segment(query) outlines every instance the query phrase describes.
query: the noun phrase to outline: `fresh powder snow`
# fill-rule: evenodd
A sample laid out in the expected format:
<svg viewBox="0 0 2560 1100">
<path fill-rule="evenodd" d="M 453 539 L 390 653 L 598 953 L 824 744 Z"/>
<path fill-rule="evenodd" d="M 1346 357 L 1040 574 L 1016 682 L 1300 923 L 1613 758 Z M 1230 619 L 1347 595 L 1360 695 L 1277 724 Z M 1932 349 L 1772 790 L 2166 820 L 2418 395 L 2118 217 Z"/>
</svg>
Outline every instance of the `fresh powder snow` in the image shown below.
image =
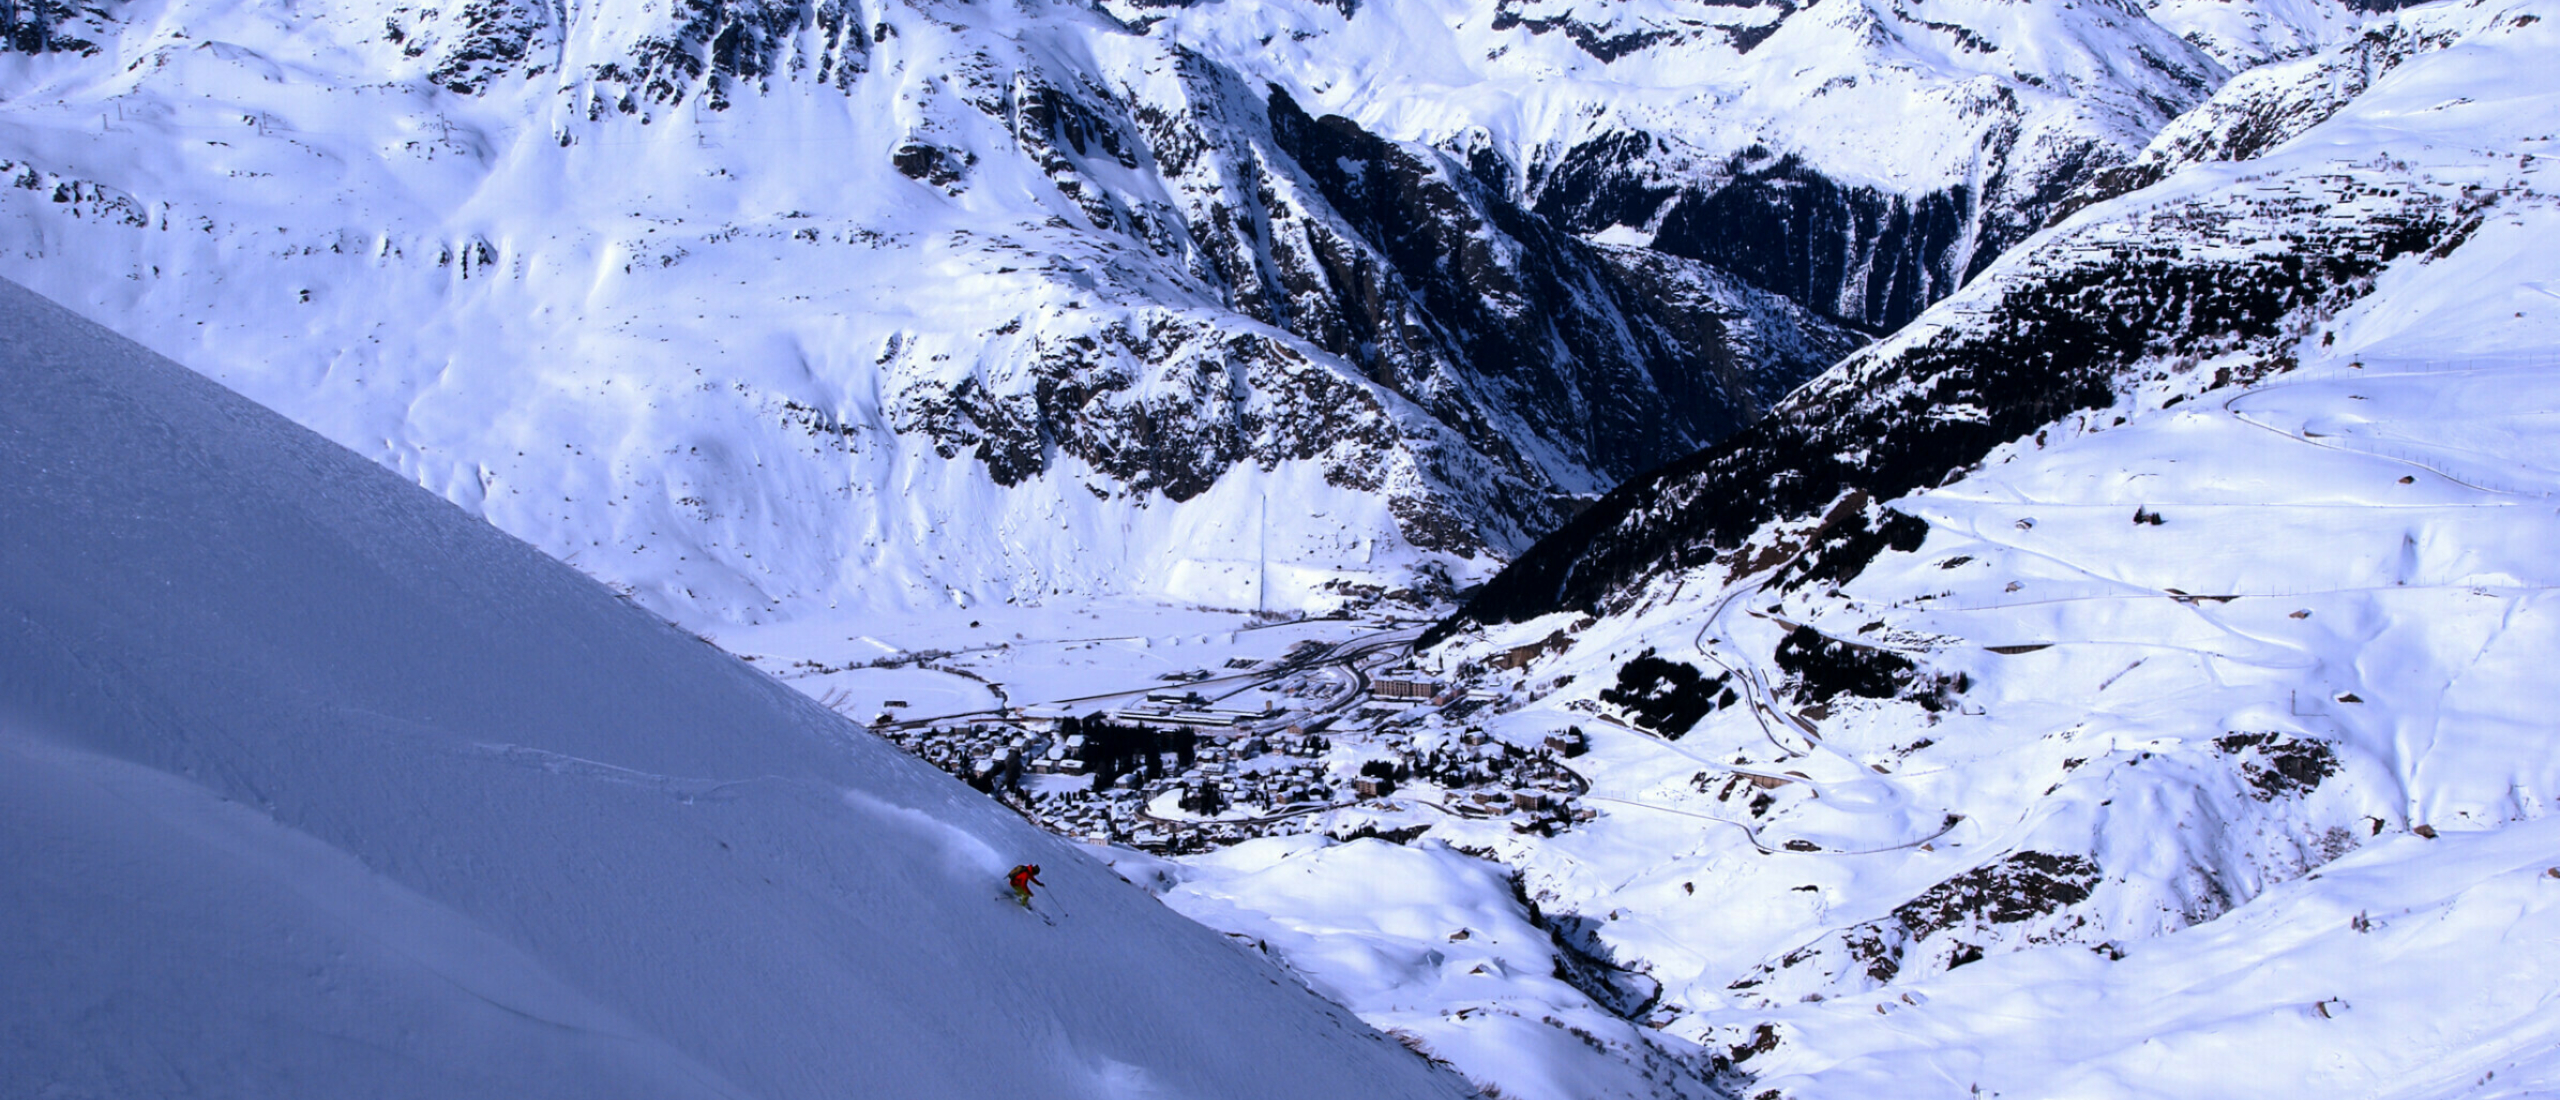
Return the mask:
<svg viewBox="0 0 2560 1100">
<path fill-rule="evenodd" d="M 331 1096 L 1466 1097 L 1472 1089 L 1121 880 L 1099 862 L 396 475 L 13 285 L 0 290 L 0 799 L 0 1092 L 28 1096 Z M 1040 862 L 1047 887 L 1027 913 L 1005 896 L 1005 870 Z"/>
</svg>

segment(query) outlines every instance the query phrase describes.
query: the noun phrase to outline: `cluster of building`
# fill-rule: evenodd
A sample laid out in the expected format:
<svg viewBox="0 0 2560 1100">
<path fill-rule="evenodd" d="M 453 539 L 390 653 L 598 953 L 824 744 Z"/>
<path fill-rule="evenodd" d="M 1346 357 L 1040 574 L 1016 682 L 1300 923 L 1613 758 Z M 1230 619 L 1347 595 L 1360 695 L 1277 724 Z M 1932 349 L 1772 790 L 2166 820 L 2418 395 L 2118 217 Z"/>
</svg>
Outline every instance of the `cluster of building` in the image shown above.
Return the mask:
<svg viewBox="0 0 2560 1100">
<path fill-rule="evenodd" d="M 1160 691 L 1148 693 L 1143 701 L 1109 711 L 1108 717 L 1116 721 L 1131 723 L 1157 723 L 1191 727 L 1232 728 L 1248 721 L 1270 716 L 1270 709 L 1247 710 L 1209 706 L 1207 700 L 1195 692 L 1176 692 Z"/>
<path fill-rule="evenodd" d="M 1463 722 L 1485 700 L 1413 668 L 1398 668 L 1372 676 L 1356 708 L 1282 722 L 1268 705 L 1258 711 L 1217 707 L 1188 688 L 1150 692 L 1142 701 L 1086 717 L 1035 718 L 926 728 L 880 727 L 885 736 L 1058 833 L 1164 853 L 1199 851 L 1265 835 L 1324 827 L 1326 810 L 1395 797 L 1468 817 L 1516 815 L 1520 827 L 1551 830 L 1591 816 L 1574 805 L 1585 784 L 1564 762 L 1585 750 L 1580 730 L 1559 731 L 1530 746 L 1507 743 Z M 1313 686 L 1290 678 L 1265 689 L 1284 695 Z"/>
<path fill-rule="evenodd" d="M 922 759 L 984 791 L 1018 786 L 1024 773 L 1033 770 L 1035 762 L 1048 760 L 1054 741 L 1035 732 L 1003 724 L 975 723 L 966 725 L 923 728 L 877 727 L 880 734 Z"/>
<path fill-rule="evenodd" d="M 1550 830 L 1592 816 L 1573 802 L 1588 786 L 1564 761 L 1585 751 L 1586 742 L 1578 729 L 1549 734 L 1542 743 L 1525 747 L 1488 737 L 1481 730 L 1468 729 L 1450 736 L 1428 731 L 1415 735 L 1392 735 L 1383 740 L 1390 755 L 1363 762 L 1353 787 L 1361 798 L 1386 798 L 1402 792 L 1411 795 L 1423 783 L 1438 792 L 1440 809 L 1467 816 L 1526 815 L 1540 828 Z"/>
<path fill-rule="evenodd" d="M 1194 821 L 1238 810 L 1250 817 L 1333 806 L 1337 793 L 1318 762 L 1331 748 L 1324 737 L 1241 735 L 1210 739 L 1191 729 L 1130 726 L 1098 718 L 1061 720 L 1042 730 L 992 723 L 909 729 L 882 727 L 882 734 L 926 761 L 1010 803 L 1056 833 L 1162 851 L 1188 850 L 1201 844 L 1229 843 L 1263 833 L 1251 823 Z M 1159 820 L 1146 807 L 1168 792 L 1178 792 L 1179 816 Z"/>
</svg>

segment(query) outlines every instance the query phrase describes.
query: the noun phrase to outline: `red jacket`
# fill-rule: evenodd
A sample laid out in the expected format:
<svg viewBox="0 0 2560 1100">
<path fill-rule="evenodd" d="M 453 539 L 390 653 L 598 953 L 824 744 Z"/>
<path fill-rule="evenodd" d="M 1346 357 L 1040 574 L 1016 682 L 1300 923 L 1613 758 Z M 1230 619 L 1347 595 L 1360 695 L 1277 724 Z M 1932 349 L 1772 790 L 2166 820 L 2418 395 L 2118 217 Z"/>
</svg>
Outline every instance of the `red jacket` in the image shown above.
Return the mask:
<svg viewBox="0 0 2560 1100">
<path fill-rule="evenodd" d="M 1024 865 L 1015 867 L 1009 874 L 1008 881 L 1015 890 L 1027 892 L 1027 885 L 1044 885 L 1037 878 L 1038 869 L 1036 865 Z"/>
</svg>

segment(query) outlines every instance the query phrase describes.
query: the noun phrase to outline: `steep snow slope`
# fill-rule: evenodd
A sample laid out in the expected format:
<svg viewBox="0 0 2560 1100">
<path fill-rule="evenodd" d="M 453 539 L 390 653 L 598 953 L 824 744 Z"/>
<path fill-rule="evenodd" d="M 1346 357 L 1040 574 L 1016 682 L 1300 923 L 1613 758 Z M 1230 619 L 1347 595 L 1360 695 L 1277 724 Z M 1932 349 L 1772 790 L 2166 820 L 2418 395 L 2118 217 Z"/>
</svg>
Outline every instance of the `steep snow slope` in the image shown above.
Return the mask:
<svg viewBox="0 0 2560 1100">
<path fill-rule="evenodd" d="M 0 56 L 0 271 L 217 377 L 667 612 L 702 620 L 767 618 L 775 606 L 1036 599 L 1064 589 L 1251 607 L 1259 562 L 1304 568 L 1282 604 L 1312 602 L 1325 579 L 1392 584 L 1480 571 L 1555 523 L 1566 503 L 1722 435 L 1864 339 L 1778 296 L 1678 257 L 1625 257 L 1562 232 L 1477 181 L 1448 156 L 1308 114 L 1211 59 L 1073 4 L 779 3 L 421 4 L 344 0 L 289 11 L 246 0 L 137 2 L 6 9 L 53 35 Z"/>
<path fill-rule="evenodd" d="M 1377 822 L 1507 864 L 1550 931 L 1625 973 L 1598 976 L 1628 1015 L 1700 1047 L 1742 1095 L 2210 1096 L 2301 1090 L 2381 1097 L 2547 1093 L 2560 891 L 2550 828 L 2560 790 L 2545 717 L 2560 704 L 2541 665 L 2560 635 L 2560 469 L 2560 268 L 2546 247 L 2560 228 L 2546 149 L 2560 130 L 2560 6 L 2534 0 L 2412 8 L 2377 36 L 2443 36 L 2340 102 L 2313 79 L 2279 113 L 2307 124 L 2239 161 L 2198 160 L 2042 234 L 1915 324 L 1797 393 L 1760 427 L 1612 495 L 1500 575 L 1426 659 L 1462 685 L 1500 698 L 1464 721 L 1515 745 L 1579 726 L 1592 751 L 1574 760 L 1598 819 L 1548 837 L 1506 821 L 1380 809 Z M 1320 860 L 1295 855 L 1246 875 L 1203 861 L 1201 916 L 1245 929 L 1313 923 L 1298 898 L 1351 888 Z M 1444 1030 L 1494 1035 L 1548 993 L 1520 978 L 1445 994 Z"/>
<path fill-rule="evenodd" d="M 0 1090 L 15 1095 L 1463 1097 L 1472 1091 L 1128 886 L 1084 854 L 397 477 L 10 284 L 0 287 L 0 778 Z M 1044 863 L 1050 888 L 1034 914 L 1001 899 L 1000 873 L 1024 858 Z"/>
<path fill-rule="evenodd" d="M 1690 1044 L 1657 1036 L 1625 1018 L 1586 989 L 1592 963 L 1561 949 L 1551 926 L 1515 891 L 1512 871 L 1430 839 L 1406 847 L 1367 837 L 1340 844 L 1320 835 L 1253 840 L 1224 851 L 1170 862 L 1119 852 L 1114 863 L 1127 876 L 1161 890 L 1167 905 L 1278 958 L 1311 987 L 1507 1096 L 1531 1100 L 1613 1100 L 1655 1097 L 1718 1097 L 1710 1061 Z"/>
</svg>

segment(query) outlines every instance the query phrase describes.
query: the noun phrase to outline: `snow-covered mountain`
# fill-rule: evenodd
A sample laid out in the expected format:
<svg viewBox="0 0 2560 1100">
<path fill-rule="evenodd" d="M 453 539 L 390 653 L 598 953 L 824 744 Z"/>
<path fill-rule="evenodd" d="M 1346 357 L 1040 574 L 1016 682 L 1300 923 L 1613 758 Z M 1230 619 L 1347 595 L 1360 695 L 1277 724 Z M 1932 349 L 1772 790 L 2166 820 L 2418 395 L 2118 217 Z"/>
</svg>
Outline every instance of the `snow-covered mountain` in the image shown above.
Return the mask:
<svg viewBox="0 0 2560 1100">
<path fill-rule="evenodd" d="M 1804 379 L 1946 293 L 2226 77 L 2201 47 L 2121 4 L 1837 1 L 1809 6 L 1227 3 L 1169 7 L 885 0 L 698 3 L 350 0 L 285 8 L 251 0 L 106 0 L 0 8 L 0 271 L 212 375 L 687 622 L 758 620 L 820 606 L 994 601 L 1103 590 L 1230 606 L 1324 604 L 1346 586 L 1440 585 L 1476 578 L 1616 481 L 1728 435 Z"/>
<path fill-rule="evenodd" d="M 2129 5 L 1936 0 L 1924 6 L 1900 2 L 1453 0 L 1368 5 L 1249 0 L 1177 5 L 1118 0 L 1111 7 L 1235 64 L 1249 75 L 1388 135 L 1462 153 L 1472 171 L 1573 231 L 1711 264 L 1852 325 L 1888 330 L 1910 319 L 2045 221 L 2054 201 L 2092 172 L 2126 161 L 2158 128 L 2221 84 L 2228 71 L 2201 48 Z M 2345 11 L 2315 2 L 2277 22 Z"/>
<path fill-rule="evenodd" d="M 2294 59 L 2336 46 L 2360 33 L 2372 14 L 2403 6 L 2395 2 L 2362 0 L 2342 4 L 2323 0 L 2260 0 L 2238 4 L 2223 0 L 2145 0 L 2144 11 L 2154 21 L 2202 49 L 2235 74 L 2272 62 Z"/>
<path fill-rule="evenodd" d="M 1932 1094 L 2232 1096 L 2273 1089 L 2399 1096 L 2541 1095 L 2559 1085 L 2540 1008 L 2553 994 L 2560 878 L 2549 847 L 2560 782 L 2542 718 L 2560 704 L 2539 668 L 2560 626 L 2553 610 L 2553 411 L 2560 408 L 2560 193 L 2547 174 L 2560 119 L 2560 7 L 2486 0 L 2408 8 L 2328 51 L 2245 75 L 2155 140 L 2128 176 L 2092 180 L 2071 217 L 1997 261 L 1973 284 L 1795 394 L 1747 432 L 1614 492 L 1514 563 L 1440 633 L 1437 666 L 1526 704 L 1484 725 L 1515 742 L 1570 723 L 1592 735 L 1593 824 L 1550 839 L 1430 832 L 1509 863 L 1550 918 L 1583 914 L 1595 951 L 1660 986 L 1641 1013 L 1784 1097 Z"/>
<path fill-rule="evenodd" d="M 288 11 L 255 2 L 11 7 L 17 49 L 0 56 L 0 170 L 7 273 L 212 374 L 663 609 L 719 619 L 835 602 L 1006 599 L 1101 588 L 1250 607 L 1267 563 L 1297 603 L 1331 580 L 1391 583 L 1476 570 L 1557 522 L 1562 504 L 1728 432 L 1865 338 L 1706 265 L 1585 242 L 1516 205 L 1444 154 L 1312 115 L 1212 59 L 1073 4 L 924 5 L 342 4 Z"/>
<path fill-rule="evenodd" d="M 2542 116 L 2491 109 L 2505 144 L 2439 151 L 2425 125 L 2335 122 L 2319 140 L 2305 132 L 2328 123 L 2374 81 L 2343 76 L 2375 63 L 2385 76 L 2413 55 L 2431 60 L 2467 33 L 2527 33 L 2537 20 L 2489 24 L 2476 5 L 2419 8 L 2328 55 L 2261 71 L 2172 126 L 2127 169 L 2095 178 L 2070 200 L 2082 207 L 2186 167 L 2185 186 L 2157 186 L 2070 220 L 1995 268 L 1980 284 L 1806 386 L 1747 432 L 1624 486 L 1504 573 L 1468 611 L 1469 618 L 1503 620 L 1623 599 L 1651 575 L 1721 557 L 1751 572 L 1774 562 L 1740 550 L 1766 524 L 1782 520 L 1838 521 L 1826 536 L 1870 557 L 1884 538 L 1870 504 L 1963 475 L 2000 443 L 2112 404 L 2147 373 L 2141 364 L 2163 359 L 2180 378 L 2212 359 L 2206 389 L 2257 381 L 2297 364 L 2310 329 L 2372 291 L 2375 278 L 2395 261 L 2448 251 L 2468 240 L 2499 201 L 2529 190 Z M 2447 129 L 2469 123 L 2470 91 L 2531 104 L 2538 89 L 2529 83 L 2451 90 L 2429 110 L 2456 113 Z M 1856 571 L 1816 553 L 1801 567 L 1836 582 Z M 2434 92 L 2450 79 L 2409 76 L 2398 84 Z M 2251 160 L 2281 148 L 2292 158 Z"/>
<path fill-rule="evenodd" d="M 334 445 L 9 283 L 0 286 L 0 710 L 0 1091 L 15 1096 L 614 1096 L 1470 1097 L 1474 1090 L 1124 883 L 1094 859 L 543 555 Z M 1001 876 L 1016 861 L 1041 862 L 1046 889 L 1030 913 L 1006 898 Z"/>
<path fill-rule="evenodd" d="M 687 1075 L 753 1092 L 838 1089 L 870 1047 L 806 1055 L 885 1004 L 926 1006 L 880 1039 L 958 1092 L 1063 1078 L 1067 1095 L 1226 1094 L 1234 1043 L 1259 1087 L 1387 1095 L 1415 1064 L 1285 992 L 1195 1019 L 1189 990 L 1273 981 L 1004 815 L 612 602 L 389 487 L 413 481 L 691 626 L 705 626 L 864 710 L 1020 718 L 1020 703 L 1105 699 L 1093 647 L 1154 645 L 1111 607 L 971 610 L 949 623 L 866 632 L 861 611 L 1114 593 L 1227 607 L 1310 606 L 1356 588 L 1492 579 L 1412 673 L 1454 687 L 1332 755 L 1479 761 L 1575 745 L 1565 814 L 1377 796 L 1289 812 L 1289 829 L 1206 857 L 1113 856 L 1122 872 L 1418 1049 L 1519 1097 L 2250 1094 L 2501 1096 L 2560 1091 L 2543 1004 L 2560 941 L 2544 678 L 2560 296 L 2548 147 L 2560 130 L 2553 0 L 2456 0 L 2388 14 L 2323 0 L 1644 2 L 587 3 L 137 0 L 0 8 L 0 268 L 397 471 L 318 465 L 355 497 L 285 490 L 317 443 L 140 473 L 207 388 L 166 380 L 104 412 L 33 383 L 8 431 L 11 514 L 117 537 L 1 540 L 22 630 L 9 750 L 24 760 L 27 851 L 28 943 L 75 944 L 72 903 L 148 879 L 161 897 L 218 898 L 212 932 L 148 907 L 104 927 L 160 948 L 72 953 L 11 1010 L 45 1019 L 126 965 L 190 974 L 183 1004 L 360 1002 L 407 1022 L 418 1058 L 495 1028 L 488 1082 L 560 1082 L 602 1064 L 644 1090 Z M 1033 849 L 1063 868 L 1057 930 L 928 899 Z M 1186 624 L 1140 679 L 1270 665 L 1292 649 Z M 527 892 L 613 913 L 706 894 L 729 900 L 604 940 Z M 561 1055 L 429 981 L 420 966 L 488 999 L 605 1037 Z M 408 937 L 296 986 L 311 953 L 381 926 Z M 290 497 L 336 558 L 288 549 L 263 502 Z M 437 516 L 423 542 L 341 534 L 380 510 Z M 933 969 L 931 945 L 985 940 L 994 966 Z M 193 555 L 278 562 L 236 592 Z M 173 566 L 115 585 L 104 570 L 134 555 Z M 182 1048 L 208 1060 L 247 1041 L 200 1031 Z M 1000 1031 L 1012 1062 L 955 1069 Z M 209 970 L 189 943 L 251 943 Z M 1097 937 L 1049 960 L 1048 934 Z"/>
</svg>

